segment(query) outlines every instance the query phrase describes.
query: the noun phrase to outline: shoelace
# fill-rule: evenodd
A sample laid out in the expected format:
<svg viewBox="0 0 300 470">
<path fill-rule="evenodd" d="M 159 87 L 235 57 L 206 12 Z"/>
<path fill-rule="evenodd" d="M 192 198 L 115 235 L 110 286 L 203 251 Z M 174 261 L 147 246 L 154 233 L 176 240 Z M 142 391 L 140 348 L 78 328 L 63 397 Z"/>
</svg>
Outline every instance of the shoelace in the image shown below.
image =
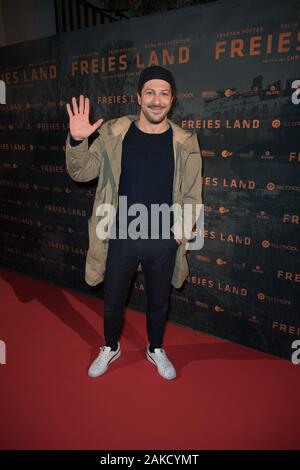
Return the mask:
<svg viewBox="0 0 300 470">
<path fill-rule="evenodd" d="M 156 350 L 156 354 L 158 355 L 158 357 L 166 356 L 166 354 L 164 350 L 165 349 L 160 348 L 160 350 L 159 348 L 157 352 Z"/>
<path fill-rule="evenodd" d="M 100 348 L 100 352 L 95 362 L 98 364 L 103 360 L 107 358 L 107 357 L 110 352 L 110 348 L 106 346 L 104 346 Z"/>
<path fill-rule="evenodd" d="M 165 351 L 162 349 L 160 349 L 160 350 L 156 352 L 157 356 L 157 360 L 162 367 L 163 365 L 163 369 L 164 368 L 172 367 L 172 365 L 166 355 Z"/>
</svg>

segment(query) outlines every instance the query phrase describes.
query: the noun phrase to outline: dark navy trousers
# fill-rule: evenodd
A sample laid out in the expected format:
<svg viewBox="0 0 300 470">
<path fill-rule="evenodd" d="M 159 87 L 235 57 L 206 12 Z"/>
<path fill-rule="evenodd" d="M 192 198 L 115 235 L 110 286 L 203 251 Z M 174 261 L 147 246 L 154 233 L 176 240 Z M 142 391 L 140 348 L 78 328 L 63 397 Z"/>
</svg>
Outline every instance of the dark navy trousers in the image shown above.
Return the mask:
<svg viewBox="0 0 300 470">
<path fill-rule="evenodd" d="M 140 260 L 145 280 L 145 290 L 147 301 L 147 328 L 148 340 L 152 349 L 162 347 L 165 323 L 166 323 L 170 289 L 178 245 L 172 233 L 171 238 L 167 239 L 143 239 L 139 238 L 135 240 L 129 238 L 125 239 L 110 239 L 109 243 L 104 281 L 104 333 L 106 344 L 115 350 L 122 332 L 125 302 L 127 298 L 133 277 Z"/>
</svg>

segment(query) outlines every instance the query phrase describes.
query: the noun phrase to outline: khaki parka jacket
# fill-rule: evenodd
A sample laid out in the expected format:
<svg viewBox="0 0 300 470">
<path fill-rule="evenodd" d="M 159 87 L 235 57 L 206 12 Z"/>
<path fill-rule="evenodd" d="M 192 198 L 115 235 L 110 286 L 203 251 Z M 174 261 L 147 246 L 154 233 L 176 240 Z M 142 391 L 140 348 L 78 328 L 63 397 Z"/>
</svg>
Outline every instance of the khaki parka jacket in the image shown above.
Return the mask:
<svg viewBox="0 0 300 470">
<path fill-rule="evenodd" d="M 118 207 L 118 192 L 121 169 L 122 147 L 123 140 L 132 122 L 138 120 L 139 115 L 129 115 L 110 120 L 102 124 L 98 131 L 99 135 L 88 148 L 88 139 L 84 139 L 78 146 L 70 146 L 70 133 L 68 134 L 66 144 L 66 167 L 72 179 L 78 182 L 86 182 L 98 178 L 92 214 L 88 221 L 89 247 L 86 260 L 85 277 L 87 284 L 93 286 L 103 281 L 104 277 L 109 242 L 109 238 L 103 239 L 97 235 L 96 228 L 101 216 L 97 215 L 97 208 L 104 203 L 113 205 L 116 211 Z M 168 120 L 173 132 L 174 167 L 173 190 L 173 203 L 178 209 L 186 203 L 192 212 L 190 216 L 194 227 L 197 218 L 195 208 L 196 204 L 202 204 L 202 179 L 201 175 L 202 161 L 200 150 L 196 133 L 184 130 L 170 120 Z M 175 264 L 172 279 L 172 284 L 176 289 L 181 287 L 189 273 L 189 267 L 187 259 L 188 247 L 188 240 L 192 237 L 185 234 L 183 228 L 185 212 L 174 209 L 174 224 L 172 228 L 175 238 L 182 240 L 177 250 Z"/>
</svg>

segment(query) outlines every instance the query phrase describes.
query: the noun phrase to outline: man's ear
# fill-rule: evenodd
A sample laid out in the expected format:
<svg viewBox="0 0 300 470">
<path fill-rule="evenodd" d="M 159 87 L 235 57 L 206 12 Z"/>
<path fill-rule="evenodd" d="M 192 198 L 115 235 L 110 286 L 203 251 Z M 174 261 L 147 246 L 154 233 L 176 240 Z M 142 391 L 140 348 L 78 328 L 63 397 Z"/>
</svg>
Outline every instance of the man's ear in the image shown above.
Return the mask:
<svg viewBox="0 0 300 470">
<path fill-rule="evenodd" d="M 141 98 L 138 92 L 137 93 L 137 101 L 140 106 L 141 104 Z"/>
</svg>

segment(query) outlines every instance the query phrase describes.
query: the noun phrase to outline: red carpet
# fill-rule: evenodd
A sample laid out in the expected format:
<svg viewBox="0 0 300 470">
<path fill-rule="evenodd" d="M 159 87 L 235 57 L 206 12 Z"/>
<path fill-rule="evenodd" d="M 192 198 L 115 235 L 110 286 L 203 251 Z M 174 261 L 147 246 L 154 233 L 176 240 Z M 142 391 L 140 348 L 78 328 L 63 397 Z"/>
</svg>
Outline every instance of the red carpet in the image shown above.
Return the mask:
<svg viewBox="0 0 300 470">
<path fill-rule="evenodd" d="M 0 269 L 1 314 L 0 337 L 6 344 L 6 365 L 0 365 L 1 392 L 0 411 L 1 426 L 0 449 L 250 449 L 300 449 L 300 410 L 299 403 L 300 381 L 300 367 L 275 357 L 172 324 L 167 325 L 165 348 L 177 367 L 178 377 L 175 381 L 166 381 L 157 374 L 155 367 L 145 359 L 146 332 L 144 314 L 126 310 L 126 324 L 121 344 L 123 353 L 120 359 L 113 364 L 105 375 L 97 379 L 87 377 L 87 369 L 103 341 L 101 335 L 103 301 L 51 285 L 20 274 Z"/>
</svg>

